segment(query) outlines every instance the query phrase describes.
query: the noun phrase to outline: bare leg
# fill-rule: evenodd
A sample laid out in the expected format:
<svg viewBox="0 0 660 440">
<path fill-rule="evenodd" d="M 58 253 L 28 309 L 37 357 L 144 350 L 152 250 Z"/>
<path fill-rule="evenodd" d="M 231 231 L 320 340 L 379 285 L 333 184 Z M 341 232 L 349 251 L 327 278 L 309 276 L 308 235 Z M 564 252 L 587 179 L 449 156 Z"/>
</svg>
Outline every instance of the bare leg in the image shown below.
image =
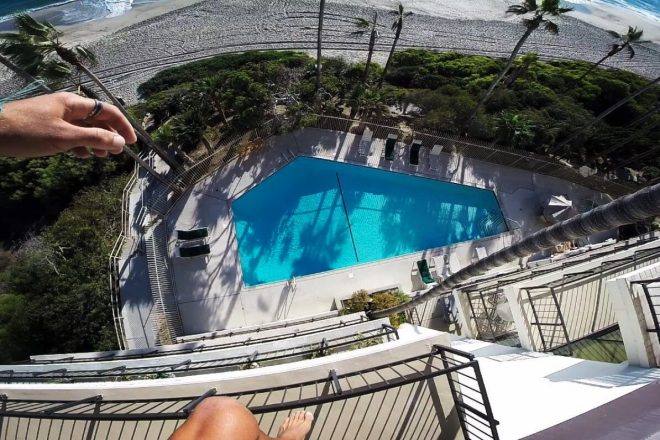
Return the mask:
<svg viewBox="0 0 660 440">
<path fill-rule="evenodd" d="M 237 440 L 274 440 L 261 432 L 256 419 L 248 409 L 235 399 L 224 397 L 210 397 L 201 402 L 182 426 L 171 436 L 169 440 L 222 440 L 226 439 Z M 304 440 L 305 435 L 309 432 L 313 418 L 312 413 L 298 412 L 289 417 L 280 428 L 278 438 L 284 440 Z"/>
</svg>

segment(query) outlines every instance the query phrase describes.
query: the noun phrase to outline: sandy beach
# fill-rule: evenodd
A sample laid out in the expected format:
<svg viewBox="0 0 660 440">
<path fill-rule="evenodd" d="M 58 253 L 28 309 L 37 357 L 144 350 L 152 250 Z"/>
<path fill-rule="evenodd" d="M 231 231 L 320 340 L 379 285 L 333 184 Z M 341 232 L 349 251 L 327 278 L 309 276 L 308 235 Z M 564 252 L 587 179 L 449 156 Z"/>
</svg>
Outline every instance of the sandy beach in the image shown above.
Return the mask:
<svg viewBox="0 0 660 440">
<path fill-rule="evenodd" d="M 316 47 L 318 2 L 314 0 L 169 0 L 137 6 L 122 16 L 61 27 L 68 43 L 83 43 L 91 47 L 98 55 L 101 64 L 94 71 L 109 84 L 111 89 L 130 102 L 137 101 L 136 86 L 164 68 L 223 53 L 275 49 L 312 50 Z M 519 17 L 506 16 L 503 5 L 512 0 L 482 0 L 478 2 L 444 1 L 440 9 L 437 0 L 419 0 L 410 3 L 414 14 L 407 21 L 399 43 L 399 48 L 421 47 L 442 52 L 452 50 L 473 54 L 507 56 L 524 30 Z M 326 6 L 324 43 L 327 55 L 339 55 L 354 60 L 366 57 L 367 43 L 349 35 L 354 30 L 353 17 L 370 17 L 375 9 L 382 11 L 383 30 L 377 44 L 376 61 L 383 61 L 394 37 L 389 28 L 391 18 L 385 13 L 399 3 L 393 0 L 329 0 Z M 543 59 L 577 59 L 596 61 L 609 49 L 612 38 L 602 29 L 573 17 L 559 18 L 560 34 L 555 36 L 541 30 L 534 32 L 522 51 L 536 51 Z M 646 44 L 637 50 L 637 56 L 632 60 L 620 56 L 608 62 L 608 66 L 627 69 L 649 77 L 656 77 L 660 71 L 660 45 Z"/>
</svg>

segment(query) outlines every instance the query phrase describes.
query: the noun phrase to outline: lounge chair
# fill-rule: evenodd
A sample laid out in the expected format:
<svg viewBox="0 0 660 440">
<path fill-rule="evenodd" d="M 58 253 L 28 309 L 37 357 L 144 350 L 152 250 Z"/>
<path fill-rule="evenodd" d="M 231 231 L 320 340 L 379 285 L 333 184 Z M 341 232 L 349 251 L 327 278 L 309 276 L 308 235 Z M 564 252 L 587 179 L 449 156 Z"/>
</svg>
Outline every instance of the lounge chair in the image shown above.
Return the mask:
<svg viewBox="0 0 660 440">
<path fill-rule="evenodd" d="M 371 151 L 373 132 L 369 128 L 365 128 L 359 144 L 358 150 L 358 154 L 364 156 L 368 156 Z"/>
<path fill-rule="evenodd" d="M 210 246 L 207 244 L 203 244 L 201 245 L 185 247 L 179 247 L 179 256 L 183 258 L 190 258 L 204 255 L 208 255 L 210 252 Z"/>
<path fill-rule="evenodd" d="M 208 229 L 205 227 L 200 228 L 189 230 L 177 230 L 177 240 L 194 240 L 208 237 Z"/>
<path fill-rule="evenodd" d="M 410 157 L 409 162 L 410 164 L 415 166 L 419 165 L 419 159 L 420 149 L 423 143 L 419 140 L 413 140 L 413 141 L 410 147 Z"/>
<path fill-rule="evenodd" d="M 431 275 L 429 267 L 425 258 L 416 262 L 416 265 L 418 269 L 418 273 L 420 277 L 420 279 L 424 285 L 428 285 L 436 283 L 435 279 Z"/>
<path fill-rule="evenodd" d="M 487 257 L 489 255 L 484 247 L 476 247 L 475 249 L 477 257 L 477 261 L 481 260 Z"/>
<path fill-rule="evenodd" d="M 449 265 L 449 269 L 452 273 L 456 273 L 462 269 L 462 266 L 458 257 L 455 252 L 449 255 L 448 261 Z"/>
<path fill-rule="evenodd" d="M 395 134 L 389 134 L 387 140 L 386 139 L 385 150 L 385 159 L 391 162 L 394 158 L 394 152 L 395 148 L 398 138 Z"/>
<path fill-rule="evenodd" d="M 432 257 L 433 269 L 436 274 L 436 280 L 441 281 L 448 276 L 448 265 L 447 258 L 446 254 Z"/>
<path fill-rule="evenodd" d="M 440 160 L 439 156 L 443 149 L 443 145 L 435 144 L 431 150 L 429 156 L 429 169 L 437 172 L 440 168 Z"/>
</svg>

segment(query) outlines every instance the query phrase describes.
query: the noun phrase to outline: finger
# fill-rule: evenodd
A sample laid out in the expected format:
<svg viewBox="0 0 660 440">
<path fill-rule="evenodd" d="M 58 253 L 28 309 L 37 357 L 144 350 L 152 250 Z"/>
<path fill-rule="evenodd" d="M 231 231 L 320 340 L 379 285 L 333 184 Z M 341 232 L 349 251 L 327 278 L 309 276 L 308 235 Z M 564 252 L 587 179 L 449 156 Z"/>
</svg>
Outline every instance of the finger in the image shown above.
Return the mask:
<svg viewBox="0 0 660 440">
<path fill-rule="evenodd" d="M 70 152 L 75 156 L 82 159 L 86 159 L 90 157 L 89 150 L 85 147 L 76 147 L 70 150 Z"/>
<path fill-rule="evenodd" d="M 71 94 L 65 94 L 67 110 L 66 118 L 67 122 L 80 121 L 84 121 L 89 125 L 96 125 L 100 123 L 107 124 L 120 134 L 125 139 L 127 144 L 132 144 L 136 142 L 137 138 L 134 130 L 127 118 L 121 112 L 118 108 L 111 104 L 103 103 L 103 108 L 100 113 L 93 118 L 86 120 L 90 113 L 94 110 L 95 104 L 95 100 L 81 97 Z"/>
<path fill-rule="evenodd" d="M 108 156 L 108 150 L 104 150 L 94 149 L 92 151 L 96 157 L 103 158 Z"/>
<path fill-rule="evenodd" d="M 58 147 L 64 150 L 68 150 L 81 145 L 91 148 L 101 150 L 105 150 L 117 153 L 122 151 L 125 144 L 124 138 L 120 135 L 112 131 L 97 127 L 82 127 L 70 124 L 67 124 L 60 132 L 60 138 L 58 141 Z"/>
</svg>

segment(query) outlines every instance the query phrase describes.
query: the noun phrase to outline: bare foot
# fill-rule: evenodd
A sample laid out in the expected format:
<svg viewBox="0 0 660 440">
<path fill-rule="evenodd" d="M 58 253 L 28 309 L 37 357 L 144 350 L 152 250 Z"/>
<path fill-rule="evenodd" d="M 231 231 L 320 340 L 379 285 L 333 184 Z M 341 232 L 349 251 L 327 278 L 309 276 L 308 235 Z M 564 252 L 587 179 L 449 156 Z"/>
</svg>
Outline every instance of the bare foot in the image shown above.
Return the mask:
<svg viewBox="0 0 660 440">
<path fill-rule="evenodd" d="M 306 435 L 311 429 L 313 418 L 313 414 L 310 412 L 305 412 L 301 411 L 293 414 L 284 421 L 278 432 L 278 438 L 284 440 L 304 440 Z"/>
</svg>

